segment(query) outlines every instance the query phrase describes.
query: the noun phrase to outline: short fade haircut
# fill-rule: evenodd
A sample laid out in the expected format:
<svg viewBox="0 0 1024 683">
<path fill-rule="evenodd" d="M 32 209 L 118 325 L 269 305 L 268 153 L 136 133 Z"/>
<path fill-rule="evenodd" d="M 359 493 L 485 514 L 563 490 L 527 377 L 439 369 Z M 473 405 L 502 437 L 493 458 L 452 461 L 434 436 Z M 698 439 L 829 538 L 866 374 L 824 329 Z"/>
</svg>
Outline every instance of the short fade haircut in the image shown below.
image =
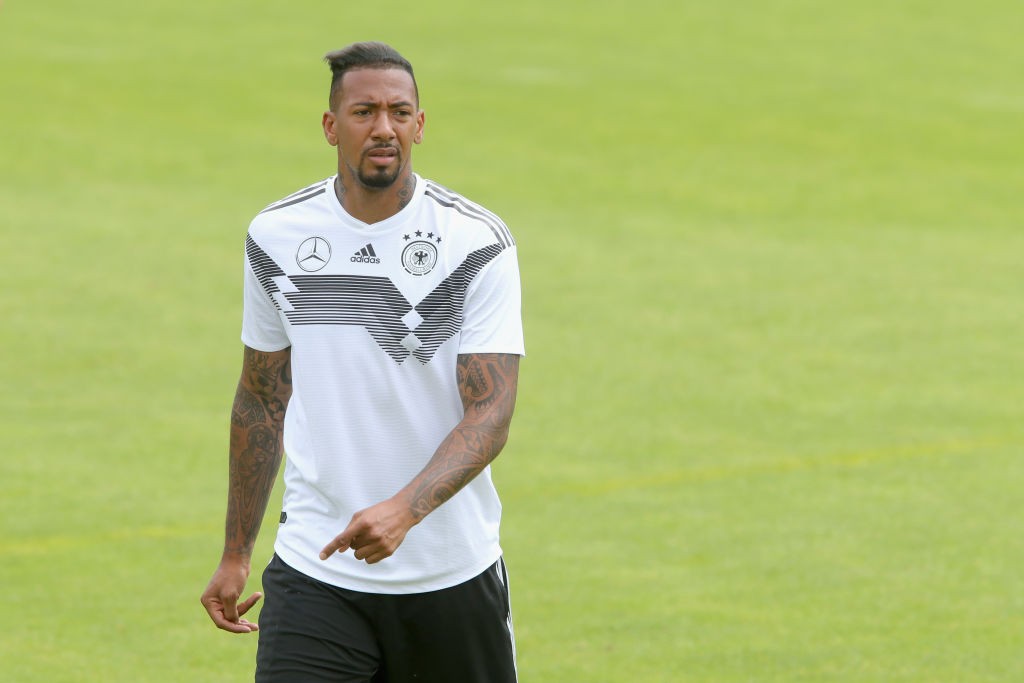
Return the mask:
<svg viewBox="0 0 1024 683">
<path fill-rule="evenodd" d="M 406 71 L 412 78 L 418 106 L 419 95 L 413 68 L 410 62 L 391 46 L 381 42 L 357 42 L 344 48 L 327 53 L 323 58 L 332 70 L 332 77 L 329 98 L 329 106 L 334 109 L 344 74 L 352 70 L 373 68 L 378 69 L 396 68 Z"/>
</svg>

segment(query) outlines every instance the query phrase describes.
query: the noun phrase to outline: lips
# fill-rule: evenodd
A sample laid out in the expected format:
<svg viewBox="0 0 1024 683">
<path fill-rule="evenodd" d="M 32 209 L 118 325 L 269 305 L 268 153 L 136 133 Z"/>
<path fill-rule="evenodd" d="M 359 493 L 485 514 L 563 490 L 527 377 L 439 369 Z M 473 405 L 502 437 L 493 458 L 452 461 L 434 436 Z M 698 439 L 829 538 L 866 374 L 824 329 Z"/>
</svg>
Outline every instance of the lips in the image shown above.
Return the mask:
<svg viewBox="0 0 1024 683">
<path fill-rule="evenodd" d="M 388 147 L 384 147 L 380 148 L 374 148 L 368 151 L 367 156 L 371 158 L 383 160 L 390 160 L 396 158 L 398 155 L 398 151 L 396 148 Z"/>
</svg>

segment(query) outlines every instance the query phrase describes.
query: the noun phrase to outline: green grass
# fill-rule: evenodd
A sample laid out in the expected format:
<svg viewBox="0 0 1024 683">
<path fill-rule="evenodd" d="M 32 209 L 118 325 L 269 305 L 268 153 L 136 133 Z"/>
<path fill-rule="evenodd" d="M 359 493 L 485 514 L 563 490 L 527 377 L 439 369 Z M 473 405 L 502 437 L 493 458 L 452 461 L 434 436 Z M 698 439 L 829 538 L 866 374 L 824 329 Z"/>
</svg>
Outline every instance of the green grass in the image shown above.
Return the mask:
<svg viewBox="0 0 1024 683">
<path fill-rule="evenodd" d="M 0 463 L 0 664 L 9 682 L 250 680 L 256 639 L 216 633 L 197 600 L 218 558 L 225 494 L 227 412 L 238 370 L 241 246 L 247 221 L 268 202 L 332 172 L 332 154 L 318 130 L 327 84 L 321 54 L 357 39 L 388 39 L 415 62 L 427 116 L 427 140 L 416 152 L 416 170 L 486 204 L 506 219 L 519 241 L 528 347 L 512 439 L 494 469 L 505 505 L 504 544 L 511 574 L 523 682 L 1010 681 L 1023 679 L 1024 545 L 1016 522 L 1024 477 L 1021 361 L 1024 231 L 1024 91 L 1024 16 L 1013 0 L 829 4 L 796 0 L 708 3 L 522 2 L 500 7 L 465 1 L 354 6 L 320 3 L 6 1 L 0 8 L 0 346 L 0 438 L 6 447 Z M 258 563 L 270 556 L 270 533 L 259 541 Z"/>
</svg>

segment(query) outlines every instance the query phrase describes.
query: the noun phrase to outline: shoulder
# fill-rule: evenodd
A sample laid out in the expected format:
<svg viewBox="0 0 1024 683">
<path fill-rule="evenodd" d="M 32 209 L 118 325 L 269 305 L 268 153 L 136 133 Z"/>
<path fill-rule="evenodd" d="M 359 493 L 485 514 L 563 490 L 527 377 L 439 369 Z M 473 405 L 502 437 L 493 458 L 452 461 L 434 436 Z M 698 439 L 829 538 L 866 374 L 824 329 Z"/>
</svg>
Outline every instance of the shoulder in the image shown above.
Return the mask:
<svg viewBox="0 0 1024 683">
<path fill-rule="evenodd" d="M 424 187 L 423 193 L 426 202 L 434 207 L 440 212 L 449 213 L 452 220 L 469 227 L 488 231 L 502 248 L 514 246 L 515 241 L 510 231 L 502 219 L 481 205 L 450 189 L 432 180 L 423 179 Z"/>
<path fill-rule="evenodd" d="M 249 227 L 249 235 L 263 235 L 276 233 L 281 227 L 292 222 L 296 214 L 320 209 L 323 203 L 314 200 L 322 199 L 331 188 L 332 177 L 314 183 L 287 195 L 263 208 L 252 220 Z"/>
<path fill-rule="evenodd" d="M 316 197 L 325 194 L 329 187 L 329 184 L 332 178 L 326 178 L 307 186 L 288 195 L 270 204 L 260 211 L 260 215 L 269 213 L 289 207 L 298 205 Z"/>
</svg>

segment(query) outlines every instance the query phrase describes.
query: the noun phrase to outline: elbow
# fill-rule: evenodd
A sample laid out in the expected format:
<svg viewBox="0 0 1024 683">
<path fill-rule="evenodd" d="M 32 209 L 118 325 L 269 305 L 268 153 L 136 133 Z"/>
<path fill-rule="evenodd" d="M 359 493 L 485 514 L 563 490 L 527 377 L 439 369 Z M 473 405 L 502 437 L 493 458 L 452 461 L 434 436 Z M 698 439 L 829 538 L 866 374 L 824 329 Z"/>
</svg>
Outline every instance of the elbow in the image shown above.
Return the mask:
<svg viewBox="0 0 1024 683">
<path fill-rule="evenodd" d="M 496 457 L 503 449 L 508 441 L 509 429 L 505 427 L 505 429 L 496 434 L 493 444 L 493 452 L 492 459 Z"/>
<path fill-rule="evenodd" d="M 506 417 L 498 422 L 492 431 L 492 434 L 491 445 L 492 443 L 491 456 L 492 461 L 503 450 L 509 438 L 511 421 L 511 412 Z"/>
</svg>

